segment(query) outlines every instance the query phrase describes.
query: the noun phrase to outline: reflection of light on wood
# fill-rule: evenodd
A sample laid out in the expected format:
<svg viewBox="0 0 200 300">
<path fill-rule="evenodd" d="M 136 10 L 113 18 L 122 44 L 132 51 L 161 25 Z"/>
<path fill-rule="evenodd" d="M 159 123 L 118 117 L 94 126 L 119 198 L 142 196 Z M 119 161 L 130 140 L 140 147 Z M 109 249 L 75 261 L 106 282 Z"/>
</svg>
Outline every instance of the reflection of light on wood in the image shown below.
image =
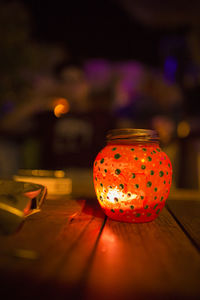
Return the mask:
<svg viewBox="0 0 200 300">
<path fill-rule="evenodd" d="M 112 230 L 109 229 L 109 227 L 104 230 L 104 234 L 102 235 L 101 240 L 103 244 L 104 247 L 104 242 L 107 249 L 108 242 L 113 244 L 116 243 L 118 237 L 114 234 Z M 113 247 L 115 245 L 108 245 L 111 246 L 113 250 Z"/>
<path fill-rule="evenodd" d="M 54 115 L 58 118 L 62 116 L 62 115 L 67 113 L 69 111 L 70 105 L 69 107 L 69 102 L 64 98 L 59 98 L 54 101 Z"/>
<path fill-rule="evenodd" d="M 190 125 L 189 123 L 185 121 L 182 121 L 178 124 L 177 129 L 177 133 L 178 137 L 183 138 L 187 137 L 189 135 L 190 131 Z"/>
</svg>

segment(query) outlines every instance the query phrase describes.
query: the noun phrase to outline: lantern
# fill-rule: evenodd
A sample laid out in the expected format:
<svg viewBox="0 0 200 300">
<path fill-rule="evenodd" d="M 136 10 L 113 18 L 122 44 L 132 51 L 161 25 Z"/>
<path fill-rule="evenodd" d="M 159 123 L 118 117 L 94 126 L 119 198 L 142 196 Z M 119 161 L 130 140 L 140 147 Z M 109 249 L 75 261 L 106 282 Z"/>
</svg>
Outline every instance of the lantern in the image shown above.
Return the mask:
<svg viewBox="0 0 200 300">
<path fill-rule="evenodd" d="M 116 129 L 108 132 L 107 139 L 107 145 L 100 151 L 95 160 L 93 172 L 94 186 L 99 203 L 107 216 L 115 220 L 134 223 L 147 222 L 151 221 L 157 217 L 164 206 L 169 193 L 172 179 L 172 170 L 171 163 L 169 159 L 159 146 L 159 138 L 157 132 L 152 130 L 138 129 Z"/>
</svg>

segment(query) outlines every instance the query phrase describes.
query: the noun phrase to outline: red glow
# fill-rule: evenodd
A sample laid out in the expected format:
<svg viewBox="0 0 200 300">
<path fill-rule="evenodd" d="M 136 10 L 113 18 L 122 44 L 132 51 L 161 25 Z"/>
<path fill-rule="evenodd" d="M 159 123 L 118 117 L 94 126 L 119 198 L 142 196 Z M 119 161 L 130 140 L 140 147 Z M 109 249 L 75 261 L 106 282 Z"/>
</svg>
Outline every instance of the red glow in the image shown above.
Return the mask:
<svg viewBox="0 0 200 300">
<path fill-rule="evenodd" d="M 124 144 L 107 145 L 98 155 L 94 163 L 94 185 L 98 200 L 105 213 L 111 218 L 116 220 L 135 223 L 151 221 L 157 217 L 164 206 L 169 193 L 172 177 L 172 169 L 170 161 L 166 154 L 159 148 L 158 144 L 152 144 L 142 143 L 144 144 L 122 145 Z"/>
<path fill-rule="evenodd" d="M 31 200 L 30 200 L 27 205 L 24 209 L 24 213 L 25 217 L 30 211 L 31 205 Z"/>
</svg>

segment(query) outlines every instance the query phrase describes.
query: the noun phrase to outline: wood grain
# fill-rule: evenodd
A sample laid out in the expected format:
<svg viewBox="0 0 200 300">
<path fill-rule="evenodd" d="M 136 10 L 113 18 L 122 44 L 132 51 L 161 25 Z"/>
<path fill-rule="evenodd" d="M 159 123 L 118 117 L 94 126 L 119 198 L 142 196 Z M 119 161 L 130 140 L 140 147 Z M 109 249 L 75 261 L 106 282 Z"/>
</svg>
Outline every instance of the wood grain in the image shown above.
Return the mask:
<svg viewBox="0 0 200 300">
<path fill-rule="evenodd" d="M 198 299 L 200 295 L 199 279 L 200 273 L 200 256 L 198 251 L 169 212 L 165 208 L 159 218 L 150 223 L 140 224 L 132 224 L 116 222 L 106 218 L 97 204 L 96 199 L 88 200 L 83 199 L 77 200 L 58 198 L 46 202 L 41 212 L 28 218 L 21 230 L 13 236 L 0 236 L 0 289 L 1 295 L 5 295 L 2 299 L 7 299 L 14 293 L 17 299 L 35 299 L 77 299 L 142 299 Z M 18 250 L 29 250 L 28 255 Z"/>
<path fill-rule="evenodd" d="M 8 292 L 8 285 L 12 284 L 16 290 L 16 294 L 22 297 L 28 293 L 30 299 L 40 296 L 41 292 L 45 294 L 44 299 L 49 295 L 49 298 L 54 294 L 61 298 L 66 298 L 66 294 L 73 298 L 77 298 L 82 291 L 81 282 L 84 275 L 88 267 L 88 262 L 99 234 L 104 223 L 104 215 L 98 207 L 91 202 L 90 204 L 83 200 L 78 201 L 61 199 L 48 201 L 40 214 L 31 216 L 24 225 L 24 227 L 14 236 L 0 237 L 0 281 L 2 284 L 1 288 L 4 292 Z M 29 259 L 21 257 L 16 257 L 16 251 L 21 249 L 30 250 L 37 254 L 35 259 Z"/>
<path fill-rule="evenodd" d="M 88 293 L 92 299 L 175 299 L 191 299 L 200 297 L 200 257 L 198 252 L 166 209 L 165 208 L 160 217 L 151 223 L 141 224 L 127 224 L 108 220 L 100 238 L 88 281 Z"/>
<path fill-rule="evenodd" d="M 196 200 L 196 201 L 189 200 L 191 201 L 182 200 L 184 201 L 174 200 L 172 201 L 168 201 L 167 204 L 168 208 L 183 228 L 199 251 L 200 251 L 200 201 Z"/>
</svg>

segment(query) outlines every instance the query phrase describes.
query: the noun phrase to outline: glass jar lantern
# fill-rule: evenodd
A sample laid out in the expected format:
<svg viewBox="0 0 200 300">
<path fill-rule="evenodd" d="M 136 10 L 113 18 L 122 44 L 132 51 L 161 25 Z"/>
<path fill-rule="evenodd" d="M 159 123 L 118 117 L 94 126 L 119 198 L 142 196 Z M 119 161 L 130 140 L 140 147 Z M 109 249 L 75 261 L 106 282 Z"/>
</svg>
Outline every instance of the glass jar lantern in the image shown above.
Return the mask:
<svg viewBox="0 0 200 300">
<path fill-rule="evenodd" d="M 163 152 L 159 146 L 159 138 L 157 132 L 153 130 L 137 129 L 116 129 L 108 132 L 107 139 L 107 145 L 100 151 L 95 160 L 94 164 L 93 175 L 95 191 L 99 202 L 106 215 L 115 220 L 134 223 L 147 222 L 154 220 L 158 216 L 162 209 L 169 194 L 172 178 L 172 168 L 171 163 L 167 155 Z"/>
</svg>

